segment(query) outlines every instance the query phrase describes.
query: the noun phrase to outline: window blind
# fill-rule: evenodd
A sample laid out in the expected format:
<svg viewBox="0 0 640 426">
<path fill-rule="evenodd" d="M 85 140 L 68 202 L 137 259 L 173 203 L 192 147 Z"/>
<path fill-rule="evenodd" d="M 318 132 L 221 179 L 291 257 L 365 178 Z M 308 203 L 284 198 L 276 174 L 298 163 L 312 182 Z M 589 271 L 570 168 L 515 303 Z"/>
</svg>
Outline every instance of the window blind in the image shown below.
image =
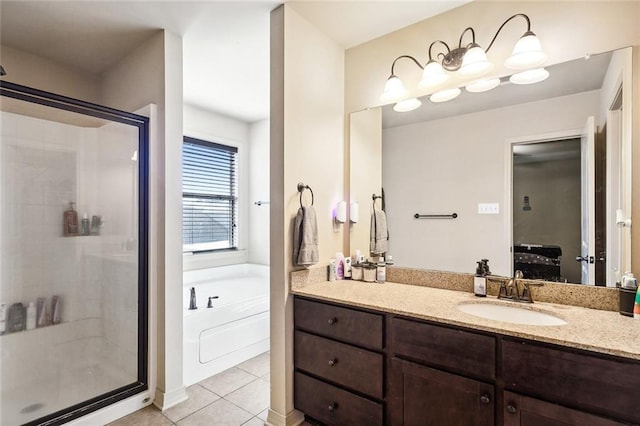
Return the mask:
<svg viewBox="0 0 640 426">
<path fill-rule="evenodd" d="M 187 137 L 184 137 L 183 146 L 183 252 L 195 252 L 237 248 L 237 148 L 218 144 Z"/>
</svg>

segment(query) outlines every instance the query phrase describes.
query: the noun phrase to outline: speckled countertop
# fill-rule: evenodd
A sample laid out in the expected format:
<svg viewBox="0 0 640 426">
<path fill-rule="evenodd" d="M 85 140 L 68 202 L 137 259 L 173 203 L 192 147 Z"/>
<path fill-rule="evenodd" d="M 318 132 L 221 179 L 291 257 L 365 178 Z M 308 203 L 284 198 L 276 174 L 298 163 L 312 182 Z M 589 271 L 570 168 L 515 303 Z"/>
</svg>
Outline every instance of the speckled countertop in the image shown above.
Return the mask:
<svg viewBox="0 0 640 426">
<path fill-rule="evenodd" d="M 297 285 L 295 278 L 292 283 L 291 293 L 316 299 L 339 303 L 448 324 L 587 350 L 640 360 L 640 321 L 621 315 L 617 312 L 551 303 L 537 302 L 531 305 L 499 300 L 493 296 L 478 298 L 469 292 L 389 282 L 383 284 L 344 280 L 340 281 L 308 280 L 302 285 Z M 456 306 L 461 303 L 486 303 L 509 304 L 548 313 L 565 320 L 568 324 L 557 326 L 537 326 L 516 324 L 486 319 L 462 312 Z M 325 271 L 311 273 L 318 279 Z"/>
</svg>

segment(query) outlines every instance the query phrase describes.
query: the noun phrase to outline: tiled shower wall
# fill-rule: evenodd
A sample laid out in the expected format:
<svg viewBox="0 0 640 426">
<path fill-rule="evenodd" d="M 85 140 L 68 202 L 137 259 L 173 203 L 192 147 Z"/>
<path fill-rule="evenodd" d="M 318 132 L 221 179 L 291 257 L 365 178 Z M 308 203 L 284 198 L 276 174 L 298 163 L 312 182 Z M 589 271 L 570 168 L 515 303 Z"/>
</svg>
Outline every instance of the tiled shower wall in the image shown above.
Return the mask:
<svg viewBox="0 0 640 426">
<path fill-rule="evenodd" d="M 25 305 L 39 297 L 46 297 L 49 303 L 54 294 L 62 299 L 62 325 L 2 336 L 2 353 L 1 381 L 3 390 L 27 386 L 30 380 L 35 382 L 75 377 L 71 370 L 79 371 L 97 365 L 124 376 L 120 385 L 133 381 L 136 372 L 137 312 L 137 254 L 135 236 L 137 220 L 134 208 L 137 182 L 136 164 L 131 157 L 137 146 L 137 129 L 118 124 L 108 124 L 98 128 L 84 128 L 4 112 L 0 114 L 1 136 L 0 163 L 2 184 L 0 188 L 1 211 L 0 302 L 9 304 L 21 302 Z M 80 220 L 85 211 L 90 219 L 94 214 L 103 216 L 104 224 L 100 236 L 62 237 L 62 216 L 70 201 L 75 201 Z"/>
</svg>

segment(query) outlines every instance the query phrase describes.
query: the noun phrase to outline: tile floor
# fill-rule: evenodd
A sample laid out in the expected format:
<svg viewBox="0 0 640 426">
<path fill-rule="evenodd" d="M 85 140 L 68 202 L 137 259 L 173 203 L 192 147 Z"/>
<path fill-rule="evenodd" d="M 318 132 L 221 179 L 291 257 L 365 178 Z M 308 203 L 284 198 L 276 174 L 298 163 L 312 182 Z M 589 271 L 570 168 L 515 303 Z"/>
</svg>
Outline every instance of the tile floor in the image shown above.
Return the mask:
<svg viewBox="0 0 640 426">
<path fill-rule="evenodd" d="M 270 353 L 266 352 L 260 355 L 187 388 L 189 399 L 163 412 L 152 406 L 146 407 L 114 422 L 109 426 L 163 426 L 167 425 L 188 426 L 242 426 L 262 426 L 267 418 L 267 413 L 270 401 Z"/>
</svg>

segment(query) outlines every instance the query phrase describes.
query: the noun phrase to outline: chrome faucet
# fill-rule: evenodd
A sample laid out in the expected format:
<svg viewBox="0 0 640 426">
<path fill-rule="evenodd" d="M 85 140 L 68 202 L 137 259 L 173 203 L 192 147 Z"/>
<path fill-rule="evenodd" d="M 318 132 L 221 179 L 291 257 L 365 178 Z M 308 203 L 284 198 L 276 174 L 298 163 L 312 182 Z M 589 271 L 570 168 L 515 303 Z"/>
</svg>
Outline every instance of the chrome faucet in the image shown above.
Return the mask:
<svg viewBox="0 0 640 426">
<path fill-rule="evenodd" d="M 519 291 L 518 280 L 523 280 L 523 274 L 521 270 L 516 270 L 513 277 L 507 283 L 503 282 L 502 283 L 499 290 L 498 299 L 503 299 L 527 303 L 533 303 L 533 300 L 531 296 L 530 286 L 542 286 L 542 283 L 536 283 L 526 282 L 522 283 L 523 287 L 522 292 Z"/>
<path fill-rule="evenodd" d="M 189 310 L 193 310 L 197 309 L 196 296 L 195 287 L 191 287 L 190 292 L 190 301 Z"/>
</svg>

